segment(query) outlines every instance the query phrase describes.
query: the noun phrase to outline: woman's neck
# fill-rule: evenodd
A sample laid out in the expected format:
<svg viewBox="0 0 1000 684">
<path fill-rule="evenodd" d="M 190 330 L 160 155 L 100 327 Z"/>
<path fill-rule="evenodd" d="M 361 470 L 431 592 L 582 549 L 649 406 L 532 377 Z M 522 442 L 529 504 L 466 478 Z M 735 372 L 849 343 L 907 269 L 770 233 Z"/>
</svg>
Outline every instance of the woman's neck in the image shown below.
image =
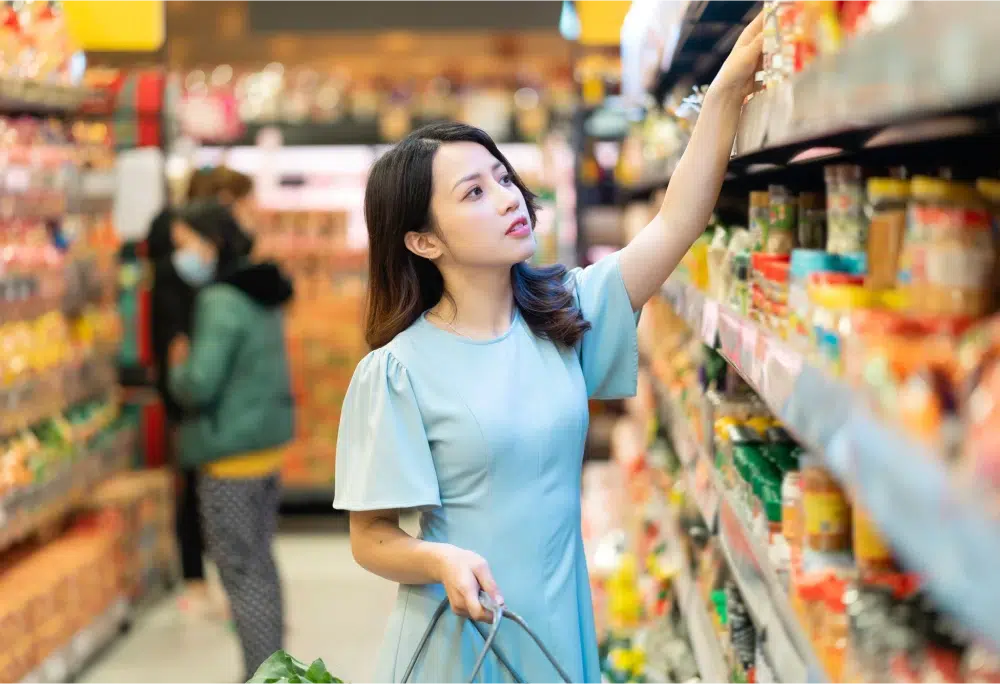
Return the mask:
<svg viewBox="0 0 1000 684">
<path fill-rule="evenodd" d="M 491 339 L 505 334 L 510 328 L 513 318 L 514 304 L 510 268 L 486 271 L 478 270 L 463 270 L 444 273 L 446 295 L 429 312 L 434 322 L 471 339 Z"/>
</svg>

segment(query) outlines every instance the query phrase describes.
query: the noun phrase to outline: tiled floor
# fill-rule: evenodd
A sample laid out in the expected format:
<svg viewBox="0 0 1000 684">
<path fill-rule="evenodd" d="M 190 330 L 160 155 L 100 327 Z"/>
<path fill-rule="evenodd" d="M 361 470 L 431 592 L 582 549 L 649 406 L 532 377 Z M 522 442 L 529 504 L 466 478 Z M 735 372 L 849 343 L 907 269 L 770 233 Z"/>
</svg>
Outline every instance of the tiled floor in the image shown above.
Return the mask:
<svg viewBox="0 0 1000 684">
<path fill-rule="evenodd" d="M 327 522 L 285 525 L 277 544 L 278 560 L 284 581 L 288 627 L 287 650 L 302 661 L 322 657 L 332 673 L 347 681 L 371 681 L 374 660 L 395 593 L 395 586 L 364 571 L 354 563 L 342 522 Z M 83 682 L 236 682 L 241 676 L 236 638 L 225 625 L 186 616 L 177 609 L 176 601 L 167 598 L 146 614 L 83 676 Z"/>
</svg>

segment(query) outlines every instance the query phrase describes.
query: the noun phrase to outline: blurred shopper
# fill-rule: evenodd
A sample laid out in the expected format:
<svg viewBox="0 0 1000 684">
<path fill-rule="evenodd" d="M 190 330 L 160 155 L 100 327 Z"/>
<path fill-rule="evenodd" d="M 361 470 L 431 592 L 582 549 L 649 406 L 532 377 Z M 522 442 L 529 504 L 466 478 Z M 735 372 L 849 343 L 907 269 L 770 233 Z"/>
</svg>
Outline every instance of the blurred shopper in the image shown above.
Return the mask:
<svg viewBox="0 0 1000 684">
<path fill-rule="evenodd" d="M 169 345 L 177 337 L 190 335 L 196 289 L 179 275 L 174 265 L 175 254 L 173 238 L 174 211 L 167 206 L 153 221 L 146 242 L 147 256 L 153 267 L 154 278 L 151 296 L 151 336 L 154 358 L 155 384 L 164 406 L 167 420 L 167 451 L 176 464 L 176 428 L 185 412 L 171 394 L 167 382 L 167 361 Z M 182 610 L 200 614 L 226 615 L 225 603 L 206 580 L 204 561 L 204 542 L 198 503 L 198 477 L 196 469 L 179 468 L 176 510 L 176 527 L 185 591 L 178 600 Z M 213 196 L 212 169 L 199 169 L 189 179 L 187 201 Z"/>
<path fill-rule="evenodd" d="M 253 179 L 247 175 L 222 165 L 214 170 L 209 181 L 213 196 L 230 209 L 241 231 L 234 237 L 239 250 L 247 254 L 251 253 L 257 226 L 257 206 Z"/>
<path fill-rule="evenodd" d="M 191 285 L 202 288 L 197 295 L 192 337 L 175 339 L 170 348 L 169 389 L 186 411 L 179 431 L 180 457 L 185 467 L 200 468 L 200 501 L 209 555 L 216 564 L 230 602 L 248 679 L 260 664 L 283 645 L 283 598 L 272 548 L 280 500 L 281 448 L 292 439 L 294 416 L 282 311 L 293 295 L 292 286 L 274 263 L 252 263 L 242 252 L 244 243 L 230 239 L 241 232 L 229 210 L 214 201 L 196 203 L 185 209 L 175 229 L 176 247 L 185 257 L 176 261 L 179 274 Z"/>
<path fill-rule="evenodd" d="M 441 599 L 448 597 L 454 614 L 444 616 L 417 661 L 411 681 L 465 681 L 485 641 L 465 616 L 484 622 L 491 617 L 478 598 L 480 590 L 525 617 L 574 681 L 602 681 L 581 528 L 581 466 L 588 421 L 587 399 L 633 396 L 637 381 L 636 312 L 656 293 L 707 224 L 721 188 L 744 98 L 750 91 L 761 52 L 761 21 L 759 17 L 742 35 L 709 90 L 686 152 L 672 177 L 660 213 L 626 248 L 584 269 L 536 268 L 526 263 L 535 250 L 536 199 L 486 133 L 462 124 L 431 125 L 409 136 L 373 164 L 364 201 L 370 248 L 366 335 L 374 350 L 358 366 L 344 403 L 337 447 L 335 507 L 349 510 L 352 550 L 361 566 L 402 585 L 378 662 L 377 681 L 400 681 Z M 528 636 L 510 624 L 502 625 L 495 644 L 524 681 L 558 681 L 560 676 Z M 398 526 L 400 509 L 421 511 L 420 535 L 414 539 Z M 481 671 L 482 681 L 510 681 L 511 673 L 492 656 Z"/>
</svg>

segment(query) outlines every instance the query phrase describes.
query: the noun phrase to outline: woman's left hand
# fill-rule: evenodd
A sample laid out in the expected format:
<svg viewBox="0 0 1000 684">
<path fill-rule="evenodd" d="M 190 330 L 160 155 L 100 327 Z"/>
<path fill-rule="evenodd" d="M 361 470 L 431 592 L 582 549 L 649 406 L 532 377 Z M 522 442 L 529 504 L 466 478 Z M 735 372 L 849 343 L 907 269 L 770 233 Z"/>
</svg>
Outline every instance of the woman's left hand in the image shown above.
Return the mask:
<svg viewBox="0 0 1000 684">
<path fill-rule="evenodd" d="M 753 92 L 755 75 L 762 68 L 763 26 L 763 12 L 761 12 L 743 31 L 710 87 L 710 91 L 732 95 L 741 105 L 744 98 Z"/>
<path fill-rule="evenodd" d="M 168 362 L 171 367 L 177 366 L 182 364 L 187 360 L 190 349 L 189 339 L 183 335 L 179 335 L 173 339 L 169 347 L 168 354 Z"/>
</svg>

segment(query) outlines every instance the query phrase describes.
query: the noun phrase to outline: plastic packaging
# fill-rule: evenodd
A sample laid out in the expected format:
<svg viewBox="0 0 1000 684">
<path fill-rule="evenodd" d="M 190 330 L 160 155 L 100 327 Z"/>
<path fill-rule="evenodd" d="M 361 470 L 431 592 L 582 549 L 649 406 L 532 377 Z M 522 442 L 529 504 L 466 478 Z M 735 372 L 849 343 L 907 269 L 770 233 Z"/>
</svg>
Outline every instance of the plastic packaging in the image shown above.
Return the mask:
<svg viewBox="0 0 1000 684">
<path fill-rule="evenodd" d="M 852 535 L 854 556 L 859 570 L 863 573 L 886 572 L 895 570 L 895 561 L 892 551 L 863 507 L 856 504 L 852 508 Z"/>
<path fill-rule="evenodd" d="M 833 280 L 836 274 L 814 274 L 809 289 L 810 302 L 812 306 L 812 316 L 813 332 L 820 355 L 834 372 L 840 372 L 842 365 L 842 353 L 844 341 L 852 337 L 852 312 L 870 307 L 873 300 L 872 292 L 857 284 L 848 284 L 853 276 L 839 275 L 846 284 L 840 284 Z M 837 284 L 824 284 L 824 279 L 828 282 L 832 281 Z"/>
</svg>

